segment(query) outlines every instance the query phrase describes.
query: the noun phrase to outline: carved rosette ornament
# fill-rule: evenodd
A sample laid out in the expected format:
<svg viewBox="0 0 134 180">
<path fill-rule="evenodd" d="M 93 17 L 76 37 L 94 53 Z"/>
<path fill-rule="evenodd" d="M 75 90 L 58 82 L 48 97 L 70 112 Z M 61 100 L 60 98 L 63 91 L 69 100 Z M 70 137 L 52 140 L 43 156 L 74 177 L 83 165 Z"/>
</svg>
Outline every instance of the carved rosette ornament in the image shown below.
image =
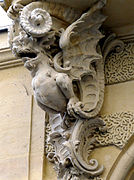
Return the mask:
<svg viewBox="0 0 134 180">
<path fill-rule="evenodd" d="M 18 3 L 11 6 L 8 11 L 8 15 L 14 20 L 9 32 L 9 41 L 12 51 L 16 56 L 21 58 L 26 68 L 31 71 L 32 78 L 32 85 L 36 101 L 42 109 L 49 113 L 49 121 L 51 129 L 51 133 L 49 137 L 49 142 L 54 147 L 48 153 L 47 155 L 50 161 L 55 163 L 55 168 L 57 172 L 59 180 L 85 180 L 102 174 L 104 169 L 103 165 L 100 165 L 96 159 L 90 159 L 90 153 L 93 147 L 92 145 L 94 142 L 93 135 L 96 130 L 101 131 L 105 131 L 105 123 L 97 116 L 103 104 L 104 92 L 104 61 L 110 49 L 105 48 L 109 40 L 103 45 L 105 45 L 102 51 L 104 55 L 102 57 L 101 49 L 98 42 L 103 38 L 103 36 L 99 29 L 105 19 L 105 15 L 102 15 L 101 10 L 105 4 L 105 0 L 99 0 L 95 3 L 84 13 L 76 9 L 59 3 L 44 1 L 33 2 L 29 0 L 26 5 L 23 1 L 19 0 Z"/>
</svg>

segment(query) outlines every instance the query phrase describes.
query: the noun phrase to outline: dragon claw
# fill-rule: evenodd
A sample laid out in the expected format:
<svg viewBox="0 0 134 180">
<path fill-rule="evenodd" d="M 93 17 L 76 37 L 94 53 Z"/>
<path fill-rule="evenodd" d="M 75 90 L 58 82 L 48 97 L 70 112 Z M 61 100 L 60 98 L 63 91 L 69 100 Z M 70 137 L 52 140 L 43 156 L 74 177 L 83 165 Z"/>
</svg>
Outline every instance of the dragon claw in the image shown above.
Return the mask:
<svg viewBox="0 0 134 180">
<path fill-rule="evenodd" d="M 79 99 L 74 98 L 70 99 L 70 100 L 67 107 L 68 114 L 74 117 L 78 117 L 78 116 L 82 110 L 81 108 L 84 107 L 83 103 L 79 101 L 77 100 Z"/>
</svg>

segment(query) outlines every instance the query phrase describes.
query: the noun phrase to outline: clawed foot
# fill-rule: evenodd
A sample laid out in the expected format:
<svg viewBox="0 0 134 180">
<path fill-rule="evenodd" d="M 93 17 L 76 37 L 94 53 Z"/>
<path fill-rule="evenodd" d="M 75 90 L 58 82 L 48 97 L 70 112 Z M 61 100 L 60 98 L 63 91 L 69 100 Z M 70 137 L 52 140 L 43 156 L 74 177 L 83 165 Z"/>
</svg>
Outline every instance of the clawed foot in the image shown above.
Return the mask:
<svg viewBox="0 0 134 180">
<path fill-rule="evenodd" d="M 28 61 L 26 61 L 24 65 L 27 69 L 31 71 L 33 69 L 36 67 L 36 64 L 32 62 Z"/>
<path fill-rule="evenodd" d="M 67 106 L 67 110 L 69 115 L 77 118 L 79 115 L 80 114 L 81 114 L 82 109 L 84 105 L 83 106 L 82 102 L 78 101 L 78 99 L 74 97 L 70 99 Z"/>
</svg>

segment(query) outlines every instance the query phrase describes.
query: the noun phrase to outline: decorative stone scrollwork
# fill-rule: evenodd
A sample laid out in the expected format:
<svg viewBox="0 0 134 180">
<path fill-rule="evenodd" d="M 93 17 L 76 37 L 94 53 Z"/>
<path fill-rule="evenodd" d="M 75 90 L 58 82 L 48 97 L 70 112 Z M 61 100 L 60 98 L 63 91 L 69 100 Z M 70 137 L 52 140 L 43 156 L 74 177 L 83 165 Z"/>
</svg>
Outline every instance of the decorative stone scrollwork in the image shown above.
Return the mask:
<svg viewBox="0 0 134 180">
<path fill-rule="evenodd" d="M 104 92 L 104 57 L 102 55 L 99 43 L 100 39 L 104 37 L 99 30 L 106 17 L 100 12 L 106 2 L 105 0 L 100 0 L 95 3 L 84 13 L 70 7 L 57 3 L 42 1 L 44 2 L 34 2 L 30 3 L 18 11 L 15 11 L 14 22 L 10 32 L 10 43 L 13 53 L 18 57 L 22 58 L 25 67 L 31 72 L 32 78 L 32 85 L 36 101 L 41 108 L 49 113 L 49 121 L 51 128 L 51 132 L 49 141 L 52 145 L 52 149 L 48 149 L 48 158 L 55 163 L 55 168 L 57 172 L 59 180 L 75 180 L 88 179 L 92 176 L 95 177 L 103 173 L 104 167 L 98 163 L 97 159 L 90 159 L 90 147 L 94 141 L 92 137 L 96 130 L 100 131 L 104 131 L 105 124 L 102 119 L 97 116 L 103 104 Z M 8 14 L 12 14 L 14 12 L 12 6 L 9 10 Z"/>
<path fill-rule="evenodd" d="M 97 127 L 99 128 L 104 126 L 103 121 L 102 121 L 98 119 L 92 119 L 90 123 L 81 121 L 71 128 L 73 128 L 74 129 L 67 130 L 60 134 L 57 134 L 57 131 L 51 130 L 51 127 L 57 128 L 58 126 L 59 132 L 62 132 L 63 130 L 60 124 L 61 119 L 60 116 L 55 117 L 55 116 L 50 120 L 54 121 L 49 123 L 52 123 L 52 126 L 48 123 L 46 123 L 46 134 L 45 141 L 46 139 L 45 150 L 46 154 L 50 162 L 54 162 L 55 158 L 59 161 L 58 157 L 60 156 L 60 160 L 63 159 L 63 163 L 62 161 L 58 162 L 58 165 L 56 165 L 56 170 L 58 173 L 59 179 L 63 176 L 60 171 L 60 170 L 62 166 L 64 170 L 66 175 L 65 174 L 64 178 L 67 179 L 67 177 L 73 177 L 86 178 L 93 180 L 98 180 L 102 178 L 96 177 L 92 178 L 96 174 L 97 176 L 97 173 L 100 174 L 103 172 L 104 168 L 103 166 L 99 166 L 97 161 L 94 159 L 88 160 L 90 156 L 94 142 L 96 141 L 93 135 Z M 71 161 L 73 165 L 74 163 L 74 167 L 70 169 L 71 168 L 66 167 L 66 163 Z M 90 166 L 84 163 L 85 158 L 87 162 L 88 161 L 89 161 Z M 56 123 L 53 123 L 56 118 L 57 120 Z M 71 174 L 73 169 L 74 173 L 75 171 L 75 174 Z M 58 119 L 60 123 L 57 123 Z M 93 175 L 91 179 L 90 175 Z M 83 158 L 82 160 L 81 158 L 82 156 Z M 60 142 L 61 140 L 62 144 Z M 72 134 L 70 133 L 73 132 Z M 77 155 L 80 154 L 79 156 Z M 63 169 L 62 172 L 63 174 Z"/>
<path fill-rule="evenodd" d="M 48 121 L 47 123 L 46 121 L 45 126 L 45 154 L 49 159 L 50 162 L 52 159 L 52 163 L 53 161 L 51 155 L 53 156 L 54 152 L 55 154 L 54 146 L 49 142 L 49 138 L 51 133 L 51 127 Z M 48 157 L 50 156 L 50 158 Z M 49 153 L 49 156 L 48 155 Z"/>
<path fill-rule="evenodd" d="M 55 162 L 55 167 L 58 174 L 58 179 L 68 179 L 72 177 L 72 179 L 76 177 L 79 177 L 79 179 L 84 178 L 88 178 L 91 176 L 96 176 L 102 173 L 104 169 L 104 167 L 103 166 L 99 166 L 98 161 L 94 159 L 88 160 L 90 155 L 92 143 L 94 142 L 92 135 L 96 128 L 102 127 L 103 129 L 104 124 L 102 120 L 96 118 L 89 121 L 87 120 L 84 121 L 82 120 L 74 122 L 73 121 L 68 124 L 68 128 L 63 127 L 63 121 L 60 115 L 54 116 L 56 115 L 51 115 L 50 122 L 51 129 L 50 138 L 48 142 L 52 144 L 56 152 L 50 151 L 49 150 L 48 155 L 47 155 L 51 162 Z M 72 174 L 74 170 L 75 174 Z M 47 145 L 47 149 L 48 151 L 48 147 Z"/>
<path fill-rule="evenodd" d="M 109 35 L 106 39 L 103 45 L 102 50 L 104 59 L 106 59 L 107 55 L 109 55 L 109 53 L 113 51 L 117 53 L 122 52 L 123 51 L 125 46 L 123 41 L 116 38 L 116 34 L 113 33 Z"/>
<path fill-rule="evenodd" d="M 37 5 L 37 8 L 31 4 L 28 5 L 24 7 L 22 12 L 20 16 L 20 24 L 25 31 L 30 35 L 34 37 L 43 37 L 49 30 L 50 32 L 50 30 L 52 26 L 52 20 L 50 14 L 46 11 L 41 8 L 40 9 Z"/>
</svg>

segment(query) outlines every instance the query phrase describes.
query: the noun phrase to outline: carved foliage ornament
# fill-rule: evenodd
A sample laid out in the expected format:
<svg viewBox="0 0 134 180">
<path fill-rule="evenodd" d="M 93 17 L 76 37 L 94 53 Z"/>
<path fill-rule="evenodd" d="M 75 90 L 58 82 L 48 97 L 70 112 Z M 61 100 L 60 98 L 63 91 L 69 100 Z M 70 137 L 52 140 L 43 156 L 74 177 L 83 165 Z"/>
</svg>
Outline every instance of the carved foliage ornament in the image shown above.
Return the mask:
<svg viewBox="0 0 134 180">
<path fill-rule="evenodd" d="M 105 0 L 100 0 L 90 8 L 87 12 L 83 13 L 73 8 L 60 4 L 52 2 L 31 2 L 24 7 L 22 1 L 18 4 L 13 5 L 9 9 L 8 14 L 14 21 L 9 33 L 9 40 L 12 51 L 17 57 L 21 57 L 25 67 L 31 71 L 32 78 L 32 85 L 36 101 L 41 108 L 49 113 L 49 121 L 51 128 L 51 133 L 49 143 L 53 144 L 54 150 L 48 154 L 48 158 L 55 163 L 55 168 L 58 175 L 58 179 L 72 180 L 85 179 L 89 179 L 89 177 L 98 176 L 103 172 L 104 168 L 103 166 L 98 164 L 97 160 L 93 159 L 90 160 L 90 146 L 93 142 L 92 133 L 97 129 L 103 130 L 104 122 L 99 118 L 97 116 L 103 104 L 104 90 L 104 62 L 98 42 L 103 36 L 99 30 L 99 29 L 105 18 L 101 13 L 101 10 L 105 3 Z"/>
</svg>

